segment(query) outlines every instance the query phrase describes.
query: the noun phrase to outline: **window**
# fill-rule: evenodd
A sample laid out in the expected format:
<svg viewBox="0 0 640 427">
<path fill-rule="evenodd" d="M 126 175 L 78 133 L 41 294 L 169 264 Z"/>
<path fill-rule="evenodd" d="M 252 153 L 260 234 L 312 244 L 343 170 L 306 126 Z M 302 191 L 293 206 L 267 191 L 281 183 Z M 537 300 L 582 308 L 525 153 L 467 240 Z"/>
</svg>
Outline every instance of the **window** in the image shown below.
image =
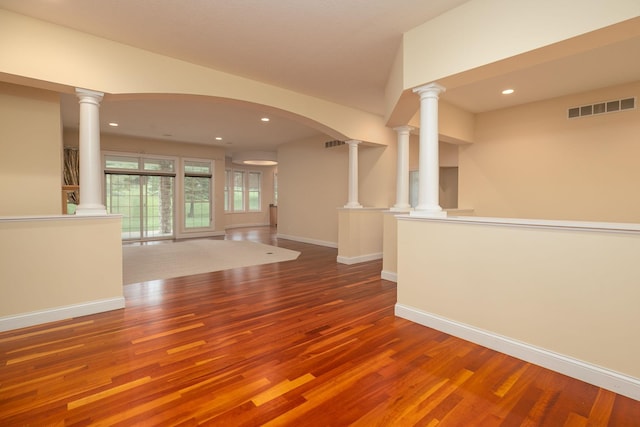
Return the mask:
<svg viewBox="0 0 640 427">
<path fill-rule="evenodd" d="M 245 175 L 244 171 L 233 171 L 233 211 L 239 212 L 240 211 L 244 211 L 244 181 Z"/>
<path fill-rule="evenodd" d="M 260 211 L 261 203 L 261 196 L 260 192 L 261 184 L 261 172 L 248 172 L 248 210 L 251 211 Z"/>
<path fill-rule="evenodd" d="M 261 196 L 262 172 L 239 170 L 225 170 L 225 211 L 230 212 L 257 212 L 261 211 L 261 205 L 262 201 Z"/>
<path fill-rule="evenodd" d="M 184 221 L 185 229 L 202 228 L 209 227 L 212 222 L 212 212 L 211 193 L 212 169 L 211 162 L 207 161 L 184 161 Z"/>
<path fill-rule="evenodd" d="M 277 206 L 278 204 L 278 173 L 276 172 L 274 172 L 273 183 L 274 192 L 273 199 L 273 204 Z"/>
<path fill-rule="evenodd" d="M 105 158 L 105 169 L 126 170 L 139 170 L 140 158 L 122 156 L 112 155 L 106 155 Z"/>
<path fill-rule="evenodd" d="M 226 212 L 230 211 L 230 207 L 231 205 L 230 200 L 231 194 L 230 190 L 231 174 L 231 170 L 227 169 L 225 172 L 224 196 L 224 211 Z"/>
<path fill-rule="evenodd" d="M 174 172 L 174 160 L 158 159 L 143 159 L 143 167 L 145 171 L 160 171 L 169 173 Z"/>
</svg>

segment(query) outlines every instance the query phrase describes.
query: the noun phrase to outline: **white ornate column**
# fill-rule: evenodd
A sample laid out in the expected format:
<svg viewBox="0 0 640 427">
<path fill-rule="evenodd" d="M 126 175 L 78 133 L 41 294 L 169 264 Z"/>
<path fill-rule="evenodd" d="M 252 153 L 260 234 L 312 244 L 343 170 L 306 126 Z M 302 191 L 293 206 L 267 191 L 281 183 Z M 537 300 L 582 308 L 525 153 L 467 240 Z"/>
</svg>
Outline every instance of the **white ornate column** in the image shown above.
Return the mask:
<svg viewBox="0 0 640 427">
<path fill-rule="evenodd" d="M 410 211 L 409 196 L 409 151 L 410 133 L 414 128 L 410 126 L 401 126 L 393 129 L 398 133 L 397 152 L 396 197 L 396 204 L 390 209 L 393 211 Z"/>
<path fill-rule="evenodd" d="M 100 158 L 100 135 L 99 112 L 100 103 L 103 97 L 103 93 L 77 88 L 76 93 L 79 99 L 80 111 L 79 134 L 79 152 L 80 162 L 79 169 L 80 203 L 76 209 L 76 215 L 106 215 L 107 211 L 102 199 L 102 170 Z"/>
<path fill-rule="evenodd" d="M 358 145 L 362 142 L 357 140 L 350 140 L 345 142 L 349 145 L 349 168 L 348 175 L 349 179 L 348 188 L 348 203 L 343 207 L 348 208 L 362 208 L 362 205 L 358 201 Z"/>
<path fill-rule="evenodd" d="M 412 90 L 420 95 L 420 137 L 419 160 L 419 173 L 418 206 L 411 212 L 411 216 L 438 217 L 446 217 L 446 212 L 439 206 L 439 159 L 438 102 L 439 94 L 445 91 L 444 87 L 436 83 L 427 84 Z"/>
</svg>

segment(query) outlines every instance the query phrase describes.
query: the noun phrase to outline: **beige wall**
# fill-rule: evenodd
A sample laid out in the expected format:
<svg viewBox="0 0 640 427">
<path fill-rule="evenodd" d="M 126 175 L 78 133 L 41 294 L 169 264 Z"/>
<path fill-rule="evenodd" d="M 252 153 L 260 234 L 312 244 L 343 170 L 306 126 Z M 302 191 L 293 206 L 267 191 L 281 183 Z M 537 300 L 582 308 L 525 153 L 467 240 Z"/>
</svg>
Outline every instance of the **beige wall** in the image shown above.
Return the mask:
<svg viewBox="0 0 640 427">
<path fill-rule="evenodd" d="M 397 281 L 397 214 L 393 212 L 385 212 L 383 215 L 383 262 L 381 276 L 382 278 L 393 281 Z"/>
<path fill-rule="evenodd" d="M 338 250 L 337 261 L 346 264 L 351 264 L 373 260 L 382 258 L 383 248 L 383 233 L 384 227 L 383 220 L 384 210 L 380 209 L 363 208 L 359 209 L 338 209 L 338 225 L 339 229 Z"/>
<path fill-rule="evenodd" d="M 476 143 L 459 146 L 459 207 L 473 208 L 478 216 L 560 219 L 623 222 L 640 222 L 640 200 L 636 186 L 640 180 L 640 171 L 637 160 L 640 156 L 638 137 L 640 133 L 640 109 L 567 120 L 567 109 L 574 106 L 635 96 L 640 93 L 640 82 L 476 115 Z"/>
<path fill-rule="evenodd" d="M 426 315 L 430 314 L 503 337 L 640 379 L 640 343 L 638 339 L 640 316 L 637 304 L 640 299 L 640 264 L 636 261 L 640 248 L 640 229 L 626 233 L 579 229 L 464 223 L 453 220 L 436 221 L 401 219 L 398 223 L 398 303 L 413 308 Z"/>
<path fill-rule="evenodd" d="M 59 216 L 47 218 L 18 218 L 0 220 L 0 328 L 7 329 L 101 311 L 124 306 L 122 279 L 122 250 L 120 237 L 121 217 L 89 217 Z"/>
<path fill-rule="evenodd" d="M 62 210 L 61 196 L 62 174 L 62 135 L 60 117 L 59 97 L 57 93 L 0 82 L 0 160 L 0 216 L 52 214 L 60 214 Z"/>
<path fill-rule="evenodd" d="M 440 167 L 457 167 L 459 164 L 458 155 L 459 145 L 448 143 L 440 141 L 439 146 L 439 163 Z M 411 134 L 410 139 L 409 166 L 409 170 L 419 170 L 419 135 L 415 135 Z"/>
<path fill-rule="evenodd" d="M 360 144 L 358 152 L 358 197 L 359 201 L 364 207 L 387 208 L 395 204 L 397 156 L 397 142 L 385 147 L 368 146 Z M 348 187 L 348 181 L 343 184 Z"/>
<path fill-rule="evenodd" d="M 348 200 L 348 164 L 349 156 L 347 144 L 326 149 L 324 143 L 331 138 L 325 137 L 318 137 L 281 145 L 278 150 L 279 210 L 278 233 L 285 236 L 290 236 L 336 247 L 338 241 L 338 208 L 344 207 Z M 387 208 L 395 203 L 396 169 L 396 156 L 395 145 L 384 147 L 367 146 L 361 143 L 358 150 L 359 188 L 359 201 L 364 207 Z"/>
<path fill-rule="evenodd" d="M 475 139 L 475 115 L 465 110 L 459 108 L 440 99 L 438 107 L 438 122 L 439 138 L 441 142 L 452 144 L 473 143 Z M 419 110 L 416 114 L 418 121 L 416 127 L 420 127 L 419 116 Z"/>
<path fill-rule="evenodd" d="M 324 144 L 329 138 L 316 137 L 308 140 L 280 145 L 278 152 L 278 183 L 279 187 L 278 206 L 278 234 L 335 246 L 338 241 L 338 215 L 337 208 L 346 205 L 348 194 L 348 151 L 346 146 L 325 148 Z"/>
<path fill-rule="evenodd" d="M 459 167 L 459 160 L 458 155 L 459 145 L 443 142 L 439 142 L 439 167 Z"/>
</svg>

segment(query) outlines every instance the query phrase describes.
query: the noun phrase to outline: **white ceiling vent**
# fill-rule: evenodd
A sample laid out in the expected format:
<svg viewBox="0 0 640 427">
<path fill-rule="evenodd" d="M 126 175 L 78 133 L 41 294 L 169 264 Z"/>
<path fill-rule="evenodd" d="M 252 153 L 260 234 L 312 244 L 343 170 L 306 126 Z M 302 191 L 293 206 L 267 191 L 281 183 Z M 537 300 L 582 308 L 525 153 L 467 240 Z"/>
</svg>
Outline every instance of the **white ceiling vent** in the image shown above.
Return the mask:
<svg viewBox="0 0 640 427">
<path fill-rule="evenodd" d="M 590 116 L 608 113 L 634 109 L 636 108 L 636 97 L 627 98 L 602 102 L 575 107 L 568 108 L 568 119 L 586 116 Z"/>
</svg>

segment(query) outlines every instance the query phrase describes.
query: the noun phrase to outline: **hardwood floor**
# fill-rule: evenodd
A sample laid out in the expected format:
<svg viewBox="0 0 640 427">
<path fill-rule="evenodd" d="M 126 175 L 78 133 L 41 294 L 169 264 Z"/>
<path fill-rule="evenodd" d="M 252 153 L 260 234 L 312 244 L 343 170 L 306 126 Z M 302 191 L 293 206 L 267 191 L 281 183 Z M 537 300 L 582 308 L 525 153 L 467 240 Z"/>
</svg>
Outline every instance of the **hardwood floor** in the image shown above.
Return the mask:
<svg viewBox="0 0 640 427">
<path fill-rule="evenodd" d="M 381 261 L 346 266 L 336 263 L 337 250 L 275 238 L 269 228 L 232 230 L 225 238 L 261 241 L 302 252 L 298 260 L 125 286 L 126 308 L 0 334 L 0 426 L 174 425 L 283 426 L 640 426 L 640 402 L 587 384 L 393 316 L 396 284 L 380 279 Z"/>
</svg>

